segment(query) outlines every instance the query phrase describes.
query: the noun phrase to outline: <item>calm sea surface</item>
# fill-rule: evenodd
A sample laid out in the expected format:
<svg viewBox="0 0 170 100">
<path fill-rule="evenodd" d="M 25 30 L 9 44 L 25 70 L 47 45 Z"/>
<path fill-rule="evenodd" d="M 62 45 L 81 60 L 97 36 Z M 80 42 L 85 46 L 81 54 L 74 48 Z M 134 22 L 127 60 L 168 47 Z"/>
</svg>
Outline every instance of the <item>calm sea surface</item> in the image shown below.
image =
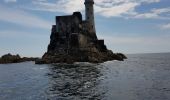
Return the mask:
<svg viewBox="0 0 170 100">
<path fill-rule="evenodd" d="M 170 100 L 170 53 L 162 54 L 140 54 L 128 55 L 128 59 L 123 62 L 115 61 L 111 61 L 100 64 L 81 63 L 77 63 L 70 65 L 66 64 L 46 65 L 35 65 L 34 62 L 28 62 L 13 64 L 0 65 L 0 100 Z"/>
</svg>

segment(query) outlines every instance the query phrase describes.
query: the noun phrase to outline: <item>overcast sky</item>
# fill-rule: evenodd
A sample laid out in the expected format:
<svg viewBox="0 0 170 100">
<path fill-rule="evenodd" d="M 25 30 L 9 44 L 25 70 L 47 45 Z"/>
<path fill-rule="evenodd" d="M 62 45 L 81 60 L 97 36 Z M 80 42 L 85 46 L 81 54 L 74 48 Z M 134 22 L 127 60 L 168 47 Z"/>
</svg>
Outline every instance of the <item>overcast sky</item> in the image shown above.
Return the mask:
<svg viewBox="0 0 170 100">
<path fill-rule="evenodd" d="M 170 52 L 170 0 L 95 0 L 95 6 L 94 4 L 95 12 L 95 16 L 96 28 L 98 37 L 105 40 L 106 46 L 114 52 L 131 53 L 149 53 L 166 52 Z M 19 53 L 22 56 L 36 56 L 41 57 L 46 50 L 48 45 L 50 41 L 51 27 L 52 24 L 55 24 L 55 16 L 68 15 L 75 11 L 81 11 L 84 17 L 84 0 L 1 0 L 0 3 L 0 56 L 9 52 L 15 54 Z"/>
</svg>

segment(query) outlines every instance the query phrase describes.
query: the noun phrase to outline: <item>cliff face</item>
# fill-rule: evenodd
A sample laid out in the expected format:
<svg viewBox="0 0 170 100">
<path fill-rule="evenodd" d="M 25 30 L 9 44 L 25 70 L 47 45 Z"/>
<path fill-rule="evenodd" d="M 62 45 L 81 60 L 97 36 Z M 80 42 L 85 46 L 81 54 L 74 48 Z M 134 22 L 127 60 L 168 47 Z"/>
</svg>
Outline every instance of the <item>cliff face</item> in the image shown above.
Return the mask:
<svg viewBox="0 0 170 100">
<path fill-rule="evenodd" d="M 104 43 L 104 40 L 99 40 L 94 32 L 92 27 L 88 27 L 90 26 L 88 21 L 84 21 L 82 20 L 82 16 L 80 12 L 74 12 L 73 15 L 65 16 L 57 16 L 56 19 L 56 25 L 53 25 L 52 27 L 50 39 L 50 44 L 49 44 L 47 52 L 42 56 L 43 63 L 64 63 L 83 62 L 95 62 L 95 63 L 108 61 L 109 60 L 121 60 L 121 61 L 126 58 L 123 54 L 115 54 L 110 50 L 108 50 Z"/>
</svg>

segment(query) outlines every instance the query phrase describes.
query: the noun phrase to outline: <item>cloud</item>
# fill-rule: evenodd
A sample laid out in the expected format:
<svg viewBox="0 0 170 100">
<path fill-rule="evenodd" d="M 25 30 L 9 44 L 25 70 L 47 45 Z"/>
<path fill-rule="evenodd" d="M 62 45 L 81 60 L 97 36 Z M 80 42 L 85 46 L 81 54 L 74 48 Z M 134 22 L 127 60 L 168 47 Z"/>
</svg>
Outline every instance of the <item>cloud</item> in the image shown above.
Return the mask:
<svg viewBox="0 0 170 100">
<path fill-rule="evenodd" d="M 160 0 L 96 0 L 96 4 L 95 9 L 97 13 L 98 11 L 100 15 L 107 17 L 112 17 L 116 16 L 128 18 L 152 18 L 157 17 L 157 16 L 151 13 L 140 14 L 140 13 L 136 11 L 136 8 L 140 6 L 145 4 L 145 5 L 147 4 L 160 2 Z"/>
<path fill-rule="evenodd" d="M 51 23 L 47 21 L 43 20 L 43 19 L 36 16 L 28 13 L 24 11 L 16 9 L 10 9 L 1 5 L 0 6 L 0 21 L 3 21 L 12 23 L 24 26 L 29 27 L 37 28 L 50 29 L 51 25 Z"/>
<path fill-rule="evenodd" d="M 109 7 L 105 7 L 95 6 L 96 13 L 100 14 L 101 15 L 106 17 L 121 16 L 124 14 L 130 14 L 131 15 L 135 13 L 133 12 L 134 8 L 138 5 L 137 3 L 133 3 L 129 2 L 130 3 L 125 3 L 121 5 L 118 5 L 114 6 L 107 8 Z"/>
<path fill-rule="evenodd" d="M 149 11 L 144 13 L 140 13 L 136 11 L 136 8 L 142 5 L 146 5 L 152 3 L 157 3 L 161 1 L 159 0 L 94 0 L 95 2 L 94 9 L 95 7 L 95 13 L 97 13 L 99 15 L 106 17 L 119 17 L 130 18 L 155 19 L 169 19 L 169 17 L 165 17 L 161 15 L 164 14 L 165 14 L 170 11 L 170 8 L 166 8 L 152 9 Z M 60 12 L 64 13 L 69 14 L 75 11 L 84 11 L 84 5 L 83 0 L 60 0 L 53 2 L 52 2 L 45 0 L 34 0 L 32 1 L 33 7 L 25 7 L 23 8 L 34 10 L 46 11 L 55 12 Z"/>
<path fill-rule="evenodd" d="M 162 24 L 161 29 L 170 29 L 170 23 L 164 25 L 163 26 Z"/>
<path fill-rule="evenodd" d="M 17 0 L 4 0 L 5 3 L 13 3 L 17 2 Z"/>
<path fill-rule="evenodd" d="M 95 2 L 95 7 L 94 5 L 95 11 L 96 13 L 102 16 L 109 17 L 113 17 L 117 16 L 121 17 L 140 18 L 149 18 L 158 17 L 151 13 L 147 13 L 141 14 L 136 11 L 136 8 L 142 5 L 143 4 L 157 3 L 161 1 L 159 0 L 94 0 Z M 39 0 L 32 0 L 32 7 L 29 6 L 25 7 L 24 5 L 24 8 L 34 10 L 48 11 L 55 12 L 61 12 L 69 14 L 75 11 L 84 11 L 84 0 L 59 0 L 55 1 Z"/>
<path fill-rule="evenodd" d="M 162 8 L 154 9 L 152 8 L 147 11 L 143 13 L 141 13 L 137 11 L 137 7 L 142 7 L 140 6 L 147 5 L 153 3 L 158 3 L 161 1 L 159 0 L 94 0 L 95 2 L 94 8 L 96 13 L 99 15 L 106 17 L 119 17 L 128 18 L 147 19 L 170 19 L 168 13 L 170 12 L 170 8 Z M 84 0 L 56 0 L 58 1 L 50 0 L 52 1 L 44 0 L 32 0 L 32 7 L 23 5 L 25 6 L 23 8 L 34 10 L 46 11 L 55 12 L 60 12 L 68 14 L 70 14 L 75 11 L 79 11 L 84 12 Z"/>
<path fill-rule="evenodd" d="M 168 16 L 168 13 L 170 13 L 170 7 L 166 8 L 153 9 L 150 12 L 147 12 L 147 13 L 138 14 L 135 16 L 135 18 L 146 18 L 146 19 L 153 19 L 154 18 L 154 19 L 170 19 Z M 166 17 L 164 17 L 166 15 Z M 164 15 L 164 16 L 163 16 Z"/>
<path fill-rule="evenodd" d="M 69 14 L 75 11 L 80 11 L 84 10 L 84 5 L 83 7 L 84 3 L 83 4 L 81 0 L 58 0 L 55 2 L 49 2 L 45 0 L 34 0 L 36 1 L 32 1 L 33 6 L 34 4 L 33 8 L 31 7 L 26 7 L 27 9 L 36 10 L 45 11 L 56 12 L 60 12 L 69 13 Z"/>
</svg>

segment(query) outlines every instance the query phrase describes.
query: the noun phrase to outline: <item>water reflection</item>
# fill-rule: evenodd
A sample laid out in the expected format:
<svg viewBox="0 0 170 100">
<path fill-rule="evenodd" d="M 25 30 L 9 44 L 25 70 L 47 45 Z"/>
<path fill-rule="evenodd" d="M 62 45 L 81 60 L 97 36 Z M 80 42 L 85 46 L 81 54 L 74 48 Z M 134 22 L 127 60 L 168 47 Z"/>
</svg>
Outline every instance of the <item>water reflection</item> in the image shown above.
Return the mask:
<svg viewBox="0 0 170 100">
<path fill-rule="evenodd" d="M 78 64 L 61 64 L 51 65 L 50 68 L 50 73 L 48 73 L 48 75 L 50 79 L 50 86 L 47 92 L 48 96 L 48 99 L 53 100 L 83 100 L 81 99 L 86 100 L 100 100 L 104 94 L 102 90 L 100 93 L 99 85 L 100 81 L 99 77 L 103 76 L 102 75 L 100 72 L 100 71 L 97 66 L 98 65 L 80 63 Z"/>
</svg>

